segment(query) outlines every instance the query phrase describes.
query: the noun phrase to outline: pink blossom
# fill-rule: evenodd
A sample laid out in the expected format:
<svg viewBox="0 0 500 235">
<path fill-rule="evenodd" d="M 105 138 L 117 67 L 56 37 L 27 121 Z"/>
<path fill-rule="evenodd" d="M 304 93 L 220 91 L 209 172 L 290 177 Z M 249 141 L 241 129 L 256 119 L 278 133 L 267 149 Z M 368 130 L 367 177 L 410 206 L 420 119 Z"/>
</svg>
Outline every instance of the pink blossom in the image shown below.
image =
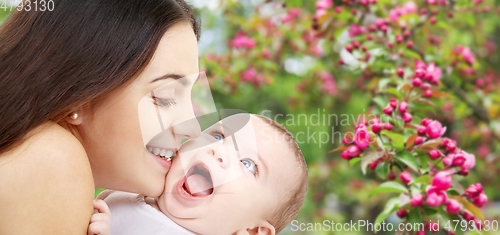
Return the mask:
<svg viewBox="0 0 500 235">
<path fill-rule="evenodd" d="M 486 145 L 482 144 L 484 145 L 479 146 L 477 150 L 478 155 L 482 157 L 484 157 L 488 156 L 490 152 L 490 148 Z"/>
<path fill-rule="evenodd" d="M 471 198 L 477 197 L 477 196 L 483 192 L 483 188 L 481 184 L 480 183 L 476 183 L 469 186 L 469 187 L 466 191 L 468 197 Z"/>
<path fill-rule="evenodd" d="M 376 123 L 372 125 L 372 132 L 376 134 L 380 133 L 380 132 L 382 129 L 382 127 L 380 123 Z"/>
<path fill-rule="evenodd" d="M 483 207 L 483 205 L 487 202 L 488 198 L 484 192 L 482 193 L 473 199 L 473 204 L 479 207 Z"/>
<path fill-rule="evenodd" d="M 473 168 L 475 165 L 475 156 L 473 154 L 469 154 L 464 152 L 465 161 L 463 165 L 462 164 L 462 169 L 468 169 L 466 170 Z"/>
<path fill-rule="evenodd" d="M 414 207 L 418 207 L 422 205 L 423 201 L 423 195 L 421 194 L 416 194 L 416 196 L 415 194 L 411 200 L 411 205 Z"/>
<path fill-rule="evenodd" d="M 326 14 L 326 10 L 324 9 L 317 9 L 317 10 L 314 17 L 315 19 L 319 19 L 321 17 Z"/>
<path fill-rule="evenodd" d="M 403 183 L 407 184 L 412 181 L 412 177 L 410 173 L 408 172 L 402 172 L 400 175 L 400 179 L 401 179 Z"/>
<path fill-rule="evenodd" d="M 320 49 L 319 45 L 315 44 L 316 45 L 311 45 L 310 50 L 314 55 L 319 57 L 320 56 L 324 53 L 323 52 L 321 48 Z"/>
<path fill-rule="evenodd" d="M 403 15 L 414 13 L 417 13 L 418 11 L 418 7 L 416 3 L 412 1 L 409 1 L 404 4 L 401 9 Z"/>
<path fill-rule="evenodd" d="M 348 33 L 350 37 L 354 37 L 357 36 L 361 34 L 365 34 L 366 32 L 366 28 L 364 26 L 360 26 L 356 24 L 352 24 L 349 29 L 348 32 Z"/>
<path fill-rule="evenodd" d="M 437 4 L 437 0 L 427 0 L 428 4 L 433 5 Z"/>
<path fill-rule="evenodd" d="M 475 57 L 473 53 L 472 52 L 469 47 L 464 47 L 462 51 L 461 50 L 461 54 L 464 60 L 468 62 L 469 64 L 473 64 L 475 61 Z"/>
<path fill-rule="evenodd" d="M 471 214 L 469 212 L 465 212 L 464 214 L 464 218 L 466 221 L 470 221 L 475 219 L 475 217 Z"/>
<path fill-rule="evenodd" d="M 446 127 L 442 127 L 441 123 L 437 121 L 433 121 L 427 125 L 427 134 L 430 139 L 434 139 L 438 138 L 444 134 L 446 130 Z"/>
<path fill-rule="evenodd" d="M 301 10 L 300 8 L 292 8 L 292 9 L 283 15 L 281 17 L 282 22 L 290 22 L 294 20 L 300 14 Z"/>
<path fill-rule="evenodd" d="M 449 140 L 445 143 L 445 147 L 447 152 L 451 152 L 455 151 L 456 147 L 456 141 L 446 138 L 443 139 L 443 144 L 445 139 Z"/>
<path fill-rule="evenodd" d="M 340 156 L 344 159 L 346 160 L 350 160 L 351 156 L 350 158 L 348 151 L 346 150 L 347 151 L 343 151 Z"/>
<path fill-rule="evenodd" d="M 332 7 L 333 5 L 333 4 L 332 0 L 318 0 L 315 5 L 317 9 L 327 9 Z"/>
<path fill-rule="evenodd" d="M 406 217 L 407 217 L 408 213 L 407 210 L 403 209 L 401 209 L 396 212 L 396 213 L 398 217 L 402 219 Z"/>
<path fill-rule="evenodd" d="M 460 56 L 467 62 L 470 64 L 473 64 L 475 61 L 475 56 L 472 52 L 469 47 L 467 47 L 459 45 L 455 48 L 454 53 Z"/>
<path fill-rule="evenodd" d="M 357 156 L 361 153 L 361 149 L 356 145 L 352 145 L 346 150 L 348 155 L 348 156 L 352 157 L 356 157 Z"/>
<path fill-rule="evenodd" d="M 417 131 L 418 135 L 422 136 L 426 135 L 426 126 L 419 126 L 417 129 Z"/>
<path fill-rule="evenodd" d="M 407 112 L 408 105 L 407 102 L 404 101 L 400 103 L 399 106 L 399 111 L 400 113 L 404 113 Z"/>
<path fill-rule="evenodd" d="M 384 108 L 383 111 L 386 115 L 391 115 L 393 111 L 393 107 L 389 106 L 388 106 Z"/>
<path fill-rule="evenodd" d="M 403 114 L 403 119 L 405 123 L 407 123 L 411 122 L 413 117 L 412 116 L 410 113 L 407 112 Z"/>
<path fill-rule="evenodd" d="M 409 14 L 414 13 L 418 11 L 418 6 L 412 1 L 410 1 L 401 6 L 397 6 L 389 12 L 389 19 L 392 21 L 397 22 L 399 19 L 399 17 Z"/>
<path fill-rule="evenodd" d="M 462 166 L 464 163 L 466 159 L 465 158 L 462 154 L 457 154 L 453 157 L 452 164 L 455 166 Z"/>
<path fill-rule="evenodd" d="M 398 104 L 397 100 L 395 99 L 391 99 L 389 104 L 391 104 L 389 105 L 393 108 L 396 108 Z"/>
<path fill-rule="evenodd" d="M 305 31 L 302 35 L 303 40 L 307 42 L 307 43 L 311 43 L 315 41 L 317 36 L 316 33 L 309 31 Z"/>
<path fill-rule="evenodd" d="M 231 46 L 235 48 L 244 47 L 251 49 L 254 47 L 255 47 L 256 43 L 255 39 L 250 38 L 245 35 L 244 33 L 240 32 L 241 33 L 237 33 L 235 37 L 230 43 Z"/>
<path fill-rule="evenodd" d="M 241 74 L 241 81 L 244 82 L 252 82 L 256 88 L 257 87 L 263 82 L 264 82 L 264 78 L 262 74 L 257 74 L 256 69 L 253 67 L 251 67 L 245 71 Z"/>
<path fill-rule="evenodd" d="M 433 179 L 432 184 L 436 189 L 443 190 L 448 190 L 451 185 L 452 179 L 450 175 L 448 173 L 441 171 L 436 174 Z"/>
<path fill-rule="evenodd" d="M 423 61 L 419 60 L 418 59 L 415 63 L 415 69 L 424 69 L 424 70 L 426 69 L 426 65 Z"/>
<path fill-rule="evenodd" d="M 356 129 L 356 132 L 354 138 L 354 143 L 359 147 L 363 149 L 363 148 L 367 148 L 369 145 L 370 134 L 369 133 L 366 127 L 367 126 L 361 125 L 363 126 L 358 129 Z"/>
<path fill-rule="evenodd" d="M 250 68 L 246 70 L 246 71 L 242 73 L 241 77 L 241 81 L 245 82 L 252 81 L 255 79 L 256 75 L 256 71 L 254 67 L 250 67 Z"/>
<path fill-rule="evenodd" d="M 442 72 L 440 68 L 438 67 L 432 62 L 427 67 L 426 75 L 426 79 L 430 81 L 435 84 L 437 84 L 439 81 L 442 75 Z M 427 76 L 429 76 L 429 79 L 427 79 Z"/>
<path fill-rule="evenodd" d="M 450 199 L 446 208 L 447 212 L 451 214 L 458 214 L 461 208 L 461 204 L 457 201 L 453 199 Z"/>
<path fill-rule="evenodd" d="M 329 73 L 325 71 L 321 72 L 320 72 L 319 76 L 323 81 L 323 90 L 332 95 L 333 95 L 337 94 L 337 90 L 336 83 L 333 76 Z"/>
<path fill-rule="evenodd" d="M 419 87 L 422 83 L 422 80 L 419 78 L 415 78 L 412 82 L 412 83 L 415 87 Z"/>
<path fill-rule="evenodd" d="M 453 157 L 452 155 L 448 155 L 444 157 L 443 157 L 441 161 L 442 161 L 444 166 L 447 167 L 451 166 L 453 161 Z"/>
<path fill-rule="evenodd" d="M 426 201 L 429 206 L 434 207 L 440 206 L 442 204 L 442 200 L 440 196 L 439 196 L 435 193 L 431 193 L 427 195 L 427 199 Z"/>
<path fill-rule="evenodd" d="M 437 158 L 441 157 L 441 154 L 439 150 L 435 149 L 434 149 L 430 151 L 429 152 L 429 157 L 434 160 L 439 159 Z"/>
<path fill-rule="evenodd" d="M 397 5 L 394 9 L 390 10 L 389 15 L 389 19 L 392 21 L 396 22 L 398 21 L 400 16 L 402 15 L 401 10 L 402 9 L 398 6 Z"/>
<path fill-rule="evenodd" d="M 423 143 L 423 138 L 419 136 L 417 137 L 416 137 L 414 141 L 414 145 L 419 145 Z"/>
</svg>

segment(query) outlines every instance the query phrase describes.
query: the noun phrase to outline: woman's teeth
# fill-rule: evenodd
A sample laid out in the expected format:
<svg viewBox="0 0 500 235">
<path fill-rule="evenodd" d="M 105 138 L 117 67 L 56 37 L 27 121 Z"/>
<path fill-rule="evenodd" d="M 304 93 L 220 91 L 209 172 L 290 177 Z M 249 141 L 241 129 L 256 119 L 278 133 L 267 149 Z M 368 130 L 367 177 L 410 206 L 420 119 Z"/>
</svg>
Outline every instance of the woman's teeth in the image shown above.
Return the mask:
<svg viewBox="0 0 500 235">
<path fill-rule="evenodd" d="M 171 160 L 172 157 L 174 153 L 172 150 L 168 150 L 159 148 L 148 147 L 147 150 L 157 156 L 163 159 L 170 160 Z"/>
</svg>

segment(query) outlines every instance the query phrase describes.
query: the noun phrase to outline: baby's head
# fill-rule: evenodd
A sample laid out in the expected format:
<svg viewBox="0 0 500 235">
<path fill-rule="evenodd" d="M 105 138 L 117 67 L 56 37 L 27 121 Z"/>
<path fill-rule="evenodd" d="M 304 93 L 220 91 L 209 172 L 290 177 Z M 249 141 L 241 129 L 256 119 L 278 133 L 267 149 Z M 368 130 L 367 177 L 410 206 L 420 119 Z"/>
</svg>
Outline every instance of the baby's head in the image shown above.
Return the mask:
<svg viewBox="0 0 500 235">
<path fill-rule="evenodd" d="M 296 216 L 303 203 L 307 189 L 307 167 L 303 156 L 293 137 L 284 127 L 270 119 L 258 115 L 238 114 L 226 118 L 205 130 L 199 138 L 183 144 L 167 176 L 165 190 L 158 200 L 158 204 L 162 212 L 175 222 L 191 231 L 202 234 L 276 234 L 288 225 Z"/>
</svg>

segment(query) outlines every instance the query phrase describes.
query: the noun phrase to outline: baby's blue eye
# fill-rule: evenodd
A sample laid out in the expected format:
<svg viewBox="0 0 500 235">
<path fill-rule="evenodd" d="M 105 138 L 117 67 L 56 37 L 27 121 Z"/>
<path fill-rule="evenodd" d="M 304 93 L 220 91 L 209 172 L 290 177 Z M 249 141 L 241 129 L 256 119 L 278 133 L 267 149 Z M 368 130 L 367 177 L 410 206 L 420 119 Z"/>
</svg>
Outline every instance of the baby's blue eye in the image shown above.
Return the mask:
<svg viewBox="0 0 500 235">
<path fill-rule="evenodd" d="M 256 165 L 252 160 L 248 159 L 245 159 L 241 160 L 241 163 L 247 168 L 255 175 L 257 171 L 256 166 Z"/>
<path fill-rule="evenodd" d="M 224 138 L 225 138 L 223 134 L 218 132 L 214 133 L 211 135 L 216 139 L 223 144 L 224 142 Z"/>
</svg>

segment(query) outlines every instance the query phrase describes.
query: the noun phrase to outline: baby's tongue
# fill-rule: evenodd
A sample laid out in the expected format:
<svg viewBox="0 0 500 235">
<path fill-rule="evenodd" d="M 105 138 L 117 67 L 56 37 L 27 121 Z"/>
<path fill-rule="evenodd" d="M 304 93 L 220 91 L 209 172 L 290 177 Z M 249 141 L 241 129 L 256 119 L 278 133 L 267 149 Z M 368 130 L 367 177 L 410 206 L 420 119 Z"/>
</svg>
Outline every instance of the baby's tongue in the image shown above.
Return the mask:
<svg viewBox="0 0 500 235">
<path fill-rule="evenodd" d="M 196 196 L 205 196 L 210 194 L 211 193 L 212 185 L 206 178 L 199 174 L 193 174 L 193 175 L 188 176 L 185 184 L 187 189 L 191 195 Z"/>
</svg>

